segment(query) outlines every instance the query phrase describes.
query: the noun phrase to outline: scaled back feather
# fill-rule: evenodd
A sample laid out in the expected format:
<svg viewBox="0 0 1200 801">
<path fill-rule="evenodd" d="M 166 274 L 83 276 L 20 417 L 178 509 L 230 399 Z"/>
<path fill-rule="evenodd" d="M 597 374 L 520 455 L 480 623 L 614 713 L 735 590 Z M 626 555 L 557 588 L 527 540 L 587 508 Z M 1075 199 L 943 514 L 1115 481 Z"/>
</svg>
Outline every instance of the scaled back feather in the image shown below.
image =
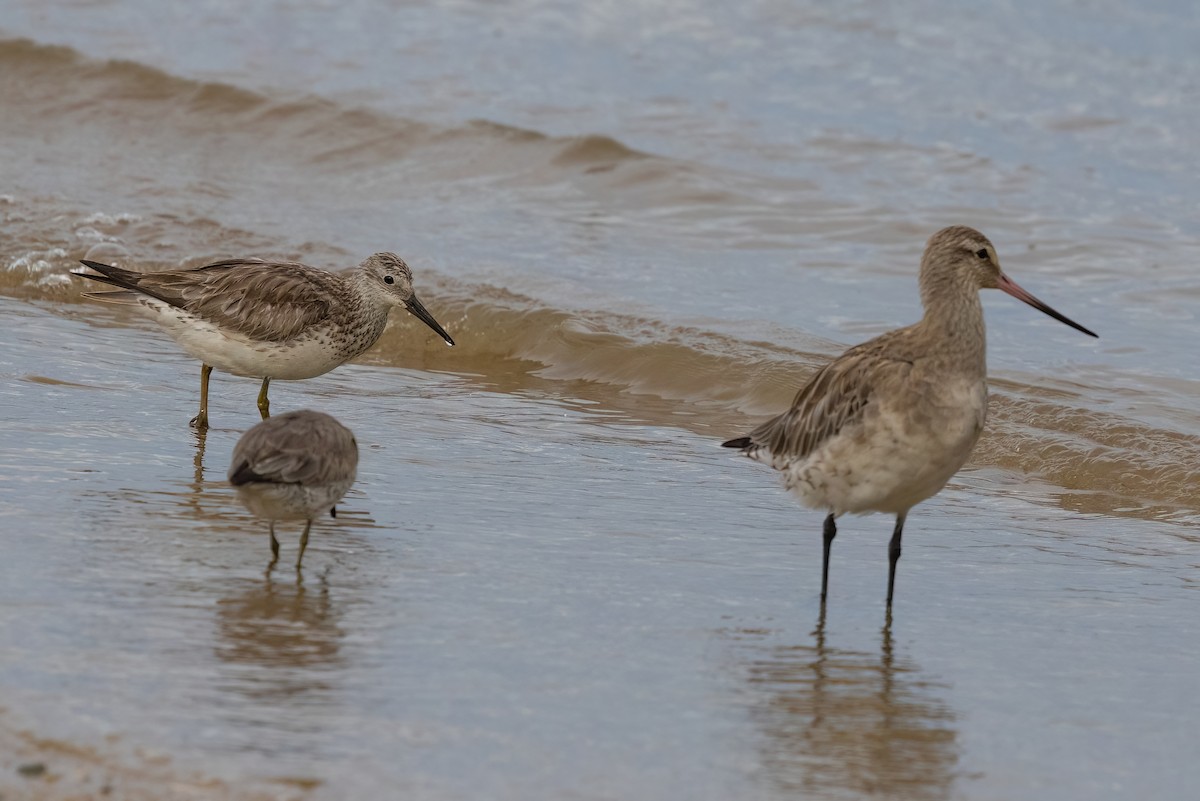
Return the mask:
<svg viewBox="0 0 1200 801">
<path fill-rule="evenodd" d="M 272 262 L 250 259 L 236 259 L 218 262 L 194 269 L 139 273 L 87 260 L 82 262 L 96 273 L 78 272 L 81 276 L 117 287 L 123 291 L 90 293 L 91 297 L 104 301 L 121 303 L 136 302 L 140 293 L 184 310 L 228 331 L 237 331 L 249 339 L 281 342 L 289 340 L 330 315 L 340 300 L 335 276 L 291 262 Z"/>
</svg>

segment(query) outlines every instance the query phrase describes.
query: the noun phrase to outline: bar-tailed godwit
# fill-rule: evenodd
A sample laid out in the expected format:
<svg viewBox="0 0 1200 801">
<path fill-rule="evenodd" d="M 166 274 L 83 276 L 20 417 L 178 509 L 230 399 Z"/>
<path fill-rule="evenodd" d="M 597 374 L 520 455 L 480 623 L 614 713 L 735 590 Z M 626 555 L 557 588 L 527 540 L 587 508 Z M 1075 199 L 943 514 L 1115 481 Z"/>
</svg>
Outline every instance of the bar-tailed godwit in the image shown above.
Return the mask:
<svg viewBox="0 0 1200 801">
<path fill-rule="evenodd" d="M 891 609 L 903 526 L 909 509 L 937 493 L 967 460 L 983 428 L 987 409 L 985 327 L 979 289 L 998 288 L 1052 317 L 1092 337 L 1097 335 L 1053 310 L 1016 284 L 1002 271 L 993 244 L 977 230 L 954 225 L 931 236 L 921 262 L 919 282 L 924 315 L 918 323 L 894 330 L 854 347 L 818 371 L 800 391 L 787 411 L 755 428 L 749 435 L 722 443 L 782 472 L 785 486 L 806 506 L 825 510 L 821 605 L 827 597 L 830 551 L 839 515 L 881 512 L 895 515 L 896 521 L 889 547 L 887 609 Z"/>
<path fill-rule="evenodd" d="M 300 569 L 313 520 L 327 511 L 335 515 L 335 507 L 355 481 L 358 458 L 357 444 L 351 431 L 329 415 L 311 410 L 300 410 L 285 413 L 262 421 L 247 431 L 235 445 L 228 477 L 243 504 L 256 516 L 268 520 L 273 567 L 279 556 L 279 544 L 274 532 L 275 521 L 305 519 L 306 524 L 301 537 L 296 567 Z"/>
<path fill-rule="evenodd" d="M 214 367 L 233 374 L 263 379 L 257 403 L 263 419 L 269 416 L 268 386 L 271 379 L 296 380 L 322 375 L 369 349 L 384 332 L 390 308 L 401 305 L 453 346 L 453 340 L 419 301 L 413 290 L 411 269 L 393 253 L 377 253 L 347 272 L 335 273 L 297 263 L 241 259 L 222 261 L 195 269 L 139 273 L 88 260 L 81 262 L 95 272 L 79 271 L 75 274 L 119 288 L 86 294 L 96 300 L 140 305 L 189 353 L 202 362 L 199 413 L 190 423 L 203 431 L 208 425 L 207 403 L 209 377 Z"/>
</svg>

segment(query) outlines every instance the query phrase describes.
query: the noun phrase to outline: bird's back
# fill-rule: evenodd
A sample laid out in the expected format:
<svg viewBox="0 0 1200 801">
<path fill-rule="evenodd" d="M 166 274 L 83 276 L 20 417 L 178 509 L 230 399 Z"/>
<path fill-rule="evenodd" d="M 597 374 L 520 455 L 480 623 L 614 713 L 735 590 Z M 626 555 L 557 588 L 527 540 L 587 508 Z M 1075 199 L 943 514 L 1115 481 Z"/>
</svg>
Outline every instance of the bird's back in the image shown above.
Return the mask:
<svg viewBox="0 0 1200 801">
<path fill-rule="evenodd" d="M 228 478 L 236 486 L 252 482 L 312 486 L 351 481 L 355 478 L 358 457 L 357 444 L 350 430 L 328 415 L 308 410 L 300 410 L 268 418 L 245 433 L 235 446 Z"/>
<path fill-rule="evenodd" d="M 229 334 L 249 340 L 275 343 L 288 341 L 337 314 L 352 299 L 342 276 L 294 262 L 274 262 L 251 259 L 236 259 L 218 262 L 195 269 L 139 273 L 87 260 L 82 262 L 95 273 L 79 272 L 81 276 L 117 287 L 119 291 L 89 292 L 89 297 L 108 302 L 127 303 L 148 301 L 152 311 L 176 310 Z"/>
<path fill-rule="evenodd" d="M 778 468 L 806 457 L 827 440 L 861 423 L 864 411 L 882 383 L 890 386 L 903 381 L 913 364 L 904 342 L 910 327 L 891 331 L 849 349 L 837 358 L 819 369 L 797 393 L 787 411 L 757 426 L 748 436 L 727 441 L 723 446 L 741 448 L 749 457 L 772 464 Z"/>
<path fill-rule="evenodd" d="M 355 480 L 358 456 L 357 445 L 352 433 L 329 415 L 308 410 L 301 410 L 269 418 L 248 431 L 235 446 L 228 476 L 243 503 L 256 515 L 269 519 L 309 519 L 331 508 L 343 497 Z"/>
</svg>

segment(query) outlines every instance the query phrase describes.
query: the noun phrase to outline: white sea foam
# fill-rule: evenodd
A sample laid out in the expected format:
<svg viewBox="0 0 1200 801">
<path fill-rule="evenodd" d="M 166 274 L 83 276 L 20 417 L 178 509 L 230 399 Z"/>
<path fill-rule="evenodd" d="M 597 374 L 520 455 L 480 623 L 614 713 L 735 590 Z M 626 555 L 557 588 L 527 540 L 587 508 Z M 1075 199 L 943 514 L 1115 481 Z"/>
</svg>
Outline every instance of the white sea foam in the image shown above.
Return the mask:
<svg viewBox="0 0 1200 801">
<path fill-rule="evenodd" d="M 34 273 L 41 273 L 49 271 L 55 267 L 55 262 L 67 258 L 68 254 L 66 250 L 58 247 L 42 250 L 34 250 L 26 253 L 9 262 L 8 271 L 24 271 Z"/>
</svg>

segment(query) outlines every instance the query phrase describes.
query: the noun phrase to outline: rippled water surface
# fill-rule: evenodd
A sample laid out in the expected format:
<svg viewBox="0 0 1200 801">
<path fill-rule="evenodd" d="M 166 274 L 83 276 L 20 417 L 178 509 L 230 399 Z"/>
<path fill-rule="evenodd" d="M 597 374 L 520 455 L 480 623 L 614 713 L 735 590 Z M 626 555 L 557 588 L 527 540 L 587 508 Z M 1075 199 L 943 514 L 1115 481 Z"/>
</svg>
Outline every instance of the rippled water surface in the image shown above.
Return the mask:
<svg viewBox="0 0 1200 801">
<path fill-rule="evenodd" d="M 982 9 L 935 2 L 793 3 L 287 3 L 109 4 L 0 1 L 0 546 L 0 794 L 17 798 L 119 797 L 276 798 L 1184 798 L 1197 783 L 1200 394 L 1193 343 L 1200 337 L 1200 226 L 1195 154 L 1200 146 L 1200 19 L 1190 4 L 1009 3 Z M 256 421 L 254 380 L 215 376 L 207 436 L 192 433 L 199 366 L 136 312 L 88 302 L 68 272 L 85 256 L 150 270 L 255 254 L 346 268 L 376 250 L 396 250 L 413 265 L 420 297 L 460 344 L 451 350 L 406 314 L 360 362 L 306 382 L 272 384 L 273 409 L 322 408 L 352 427 L 362 448 L 359 480 L 335 520 L 319 521 L 302 573 L 265 573 L 268 539 L 223 480 L 233 442 Z M 888 518 L 845 518 L 834 551 L 828 617 L 819 619 L 820 514 L 799 509 L 767 471 L 716 446 L 783 407 L 811 370 L 851 343 L 918 318 L 915 270 L 925 238 L 950 223 L 974 224 L 991 237 L 1008 272 L 1042 299 L 1101 334 L 1093 341 L 997 293 L 987 293 L 991 403 L 988 429 L 966 471 L 909 516 L 892 625 L 883 626 Z M 299 533 L 280 525 L 285 560 Z"/>
</svg>

